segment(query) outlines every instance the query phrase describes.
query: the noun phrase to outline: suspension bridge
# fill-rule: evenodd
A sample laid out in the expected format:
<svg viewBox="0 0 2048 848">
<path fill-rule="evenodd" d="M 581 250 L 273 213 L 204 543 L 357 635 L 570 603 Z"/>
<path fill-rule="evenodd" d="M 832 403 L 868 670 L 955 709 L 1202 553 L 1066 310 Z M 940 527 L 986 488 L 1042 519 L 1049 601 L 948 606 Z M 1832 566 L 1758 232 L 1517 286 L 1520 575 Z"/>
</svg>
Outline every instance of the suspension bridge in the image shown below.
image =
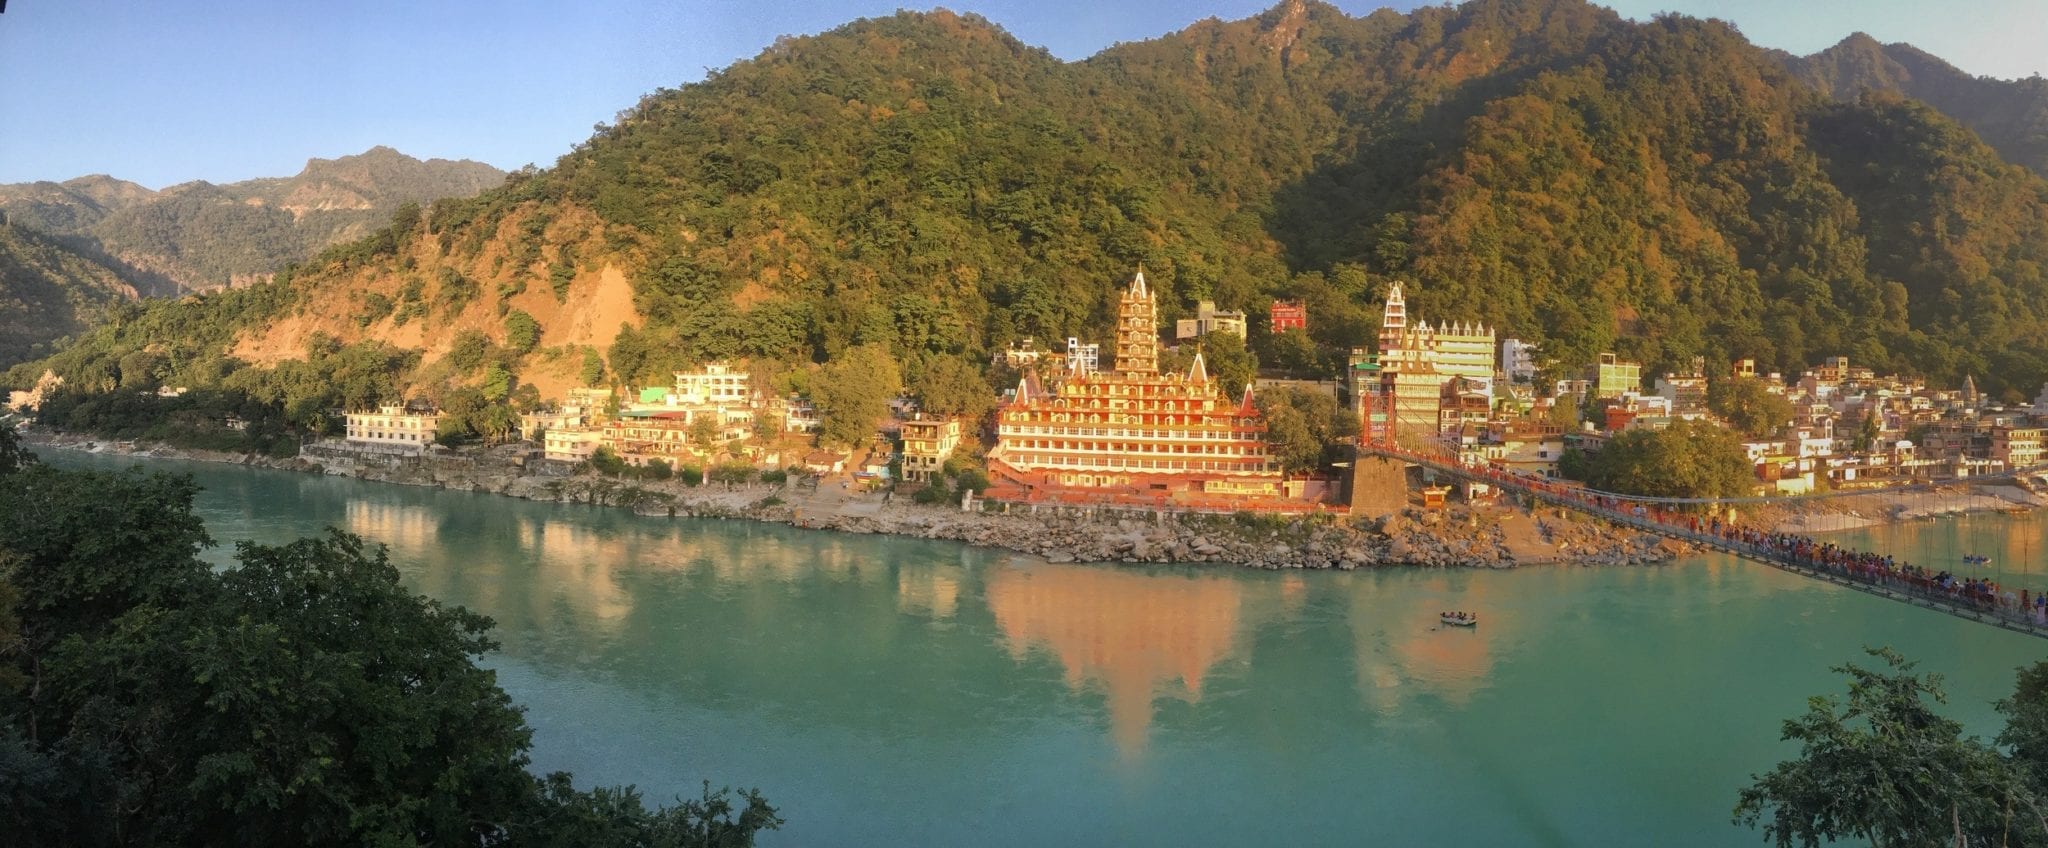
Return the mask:
<svg viewBox="0 0 2048 848">
<path fill-rule="evenodd" d="M 1467 465 L 1452 457 L 1419 453 L 1372 443 L 1359 444 L 1360 456 L 1375 456 L 1424 468 L 1442 477 L 1481 483 L 1540 502 L 1580 512 L 1613 523 L 1732 555 L 1804 577 L 2025 634 L 2048 639 L 2048 618 L 2009 596 L 1989 592 L 1973 593 L 1935 583 L 1928 574 L 1900 567 L 1904 564 L 1839 550 L 1815 547 L 1796 537 L 1781 536 L 1701 518 L 1687 507 L 1747 504 L 1773 504 L 1897 491 L 1911 487 L 1828 493 L 1800 496 L 1721 498 L 1671 498 L 1638 496 L 1560 485 L 1554 481 L 1491 466 Z M 2046 465 L 1975 478 L 1973 482 L 2018 478 L 2042 472 Z"/>
</svg>

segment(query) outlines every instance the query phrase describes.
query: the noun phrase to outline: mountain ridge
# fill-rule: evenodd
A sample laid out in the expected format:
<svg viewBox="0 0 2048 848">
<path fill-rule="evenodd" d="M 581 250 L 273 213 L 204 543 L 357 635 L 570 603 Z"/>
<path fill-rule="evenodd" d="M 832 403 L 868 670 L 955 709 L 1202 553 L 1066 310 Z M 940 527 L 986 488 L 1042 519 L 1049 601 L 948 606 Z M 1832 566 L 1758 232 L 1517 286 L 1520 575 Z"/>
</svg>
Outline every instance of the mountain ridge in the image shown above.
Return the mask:
<svg viewBox="0 0 2048 848">
<path fill-rule="evenodd" d="M 2029 396 L 2048 372 L 2048 182 L 2004 160 L 1956 120 L 1894 93 L 1833 97 L 1724 23 L 1669 15 L 1638 23 L 1578 0 L 1488 0 L 1353 17 L 1325 4 L 1289 1 L 1247 20 L 1197 22 L 1175 33 L 1065 63 L 977 16 L 944 11 L 866 18 L 815 36 L 784 39 L 698 83 L 651 93 L 554 164 L 325 251 L 273 284 L 261 313 L 237 307 L 235 344 L 165 359 L 190 373 L 237 352 L 236 367 L 285 369 L 298 351 L 329 342 L 427 349 L 417 367 L 389 374 L 394 392 L 440 395 L 477 382 L 482 365 L 418 334 L 422 317 L 486 336 L 498 385 L 597 379 L 644 383 L 705 360 L 744 359 L 788 386 L 853 347 L 885 347 L 912 386 L 946 359 L 980 363 L 1014 340 L 1105 337 L 1116 285 L 1142 264 L 1170 321 L 1203 300 L 1257 313 L 1276 298 L 1309 304 L 1307 338 L 1273 338 L 1255 323 L 1251 345 L 1264 360 L 1309 372 L 1333 371 L 1351 345 L 1369 345 L 1380 297 L 1393 280 L 1407 281 L 1413 315 L 1486 323 L 1543 346 L 1562 374 L 1609 350 L 1663 369 L 1748 356 L 1790 372 L 1830 355 L 1959 382 L 1968 374 L 1996 396 Z M 178 346 L 138 323 L 110 327 L 50 360 L 63 370 L 90 370 L 138 345 Z M 538 348 L 513 344 L 509 314 L 586 299 L 605 279 L 615 294 L 569 333 L 543 322 Z M 596 328 L 592 316 L 615 317 L 620 281 L 630 284 L 631 319 Z"/>
<path fill-rule="evenodd" d="M 416 159 L 381 144 L 361 153 L 327 159 L 311 157 L 297 175 L 222 183 L 194 180 L 155 190 L 107 175 L 89 175 L 68 180 L 0 185 L 0 209 L 21 224 L 125 263 L 146 292 L 162 294 L 248 283 L 334 243 L 356 239 L 384 224 L 400 205 L 475 194 L 502 181 L 503 171 L 471 160 Z"/>
</svg>

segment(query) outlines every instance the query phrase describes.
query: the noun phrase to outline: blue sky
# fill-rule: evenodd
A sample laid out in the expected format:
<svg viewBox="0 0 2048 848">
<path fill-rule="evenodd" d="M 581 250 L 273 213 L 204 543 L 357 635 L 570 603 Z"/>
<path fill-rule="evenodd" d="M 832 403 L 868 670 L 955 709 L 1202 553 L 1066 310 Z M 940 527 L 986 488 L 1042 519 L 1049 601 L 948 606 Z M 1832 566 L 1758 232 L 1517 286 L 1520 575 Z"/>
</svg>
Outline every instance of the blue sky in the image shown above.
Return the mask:
<svg viewBox="0 0 2048 848">
<path fill-rule="evenodd" d="M 218 182 L 295 173 L 307 158 L 345 155 L 382 143 L 420 157 L 472 158 L 509 169 L 530 162 L 545 166 L 651 89 L 700 80 L 705 71 L 754 55 L 778 35 L 817 32 L 858 17 L 892 13 L 901 0 L 842 0 L 838 2 L 593 0 L 583 2 L 386 0 L 317 3 L 306 0 L 10 0 L 0 28 L 0 183 L 108 173 L 156 187 L 199 178 Z M 2012 78 L 2048 70 L 2048 17 L 2041 0 L 1976 0 L 1964 9 L 1930 0 L 1618 0 L 1609 4 L 1631 18 L 1671 10 L 1734 21 L 1754 42 L 1808 54 L 1860 29 L 1886 41 L 1910 41 L 1973 73 Z M 949 7 L 978 13 L 1064 58 L 1081 58 L 1114 42 L 1152 38 L 1204 17 L 1243 18 L 1278 0 L 956 0 Z M 1335 4 L 1356 15 L 1384 5 L 1412 9 L 1416 0 L 1340 0 Z"/>
</svg>

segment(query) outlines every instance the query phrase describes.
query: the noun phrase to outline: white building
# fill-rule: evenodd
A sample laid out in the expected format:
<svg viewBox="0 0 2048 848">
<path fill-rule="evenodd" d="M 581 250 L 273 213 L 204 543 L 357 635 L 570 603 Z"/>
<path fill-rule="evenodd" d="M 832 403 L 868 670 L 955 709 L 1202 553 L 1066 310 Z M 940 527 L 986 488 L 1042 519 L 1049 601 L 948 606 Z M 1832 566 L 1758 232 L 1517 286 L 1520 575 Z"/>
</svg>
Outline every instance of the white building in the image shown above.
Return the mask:
<svg viewBox="0 0 2048 848">
<path fill-rule="evenodd" d="M 1099 368 L 1100 350 L 1099 343 L 1082 344 L 1076 337 L 1069 337 L 1067 341 L 1066 364 L 1069 373 L 1075 375 L 1086 375 L 1095 373 Z"/>
<path fill-rule="evenodd" d="M 1535 380 L 1537 371 L 1536 356 L 1538 349 L 1536 345 L 1512 338 L 1501 340 L 1501 360 L 1503 372 L 1510 382 L 1519 383 L 1529 383 Z"/>
<path fill-rule="evenodd" d="M 725 362 L 715 362 L 707 365 L 700 371 L 674 373 L 675 391 L 669 398 L 672 405 L 698 406 L 748 406 L 752 400 L 749 374 L 743 371 L 735 372 Z"/>
<path fill-rule="evenodd" d="M 602 443 L 602 430 L 547 430 L 544 434 L 544 455 L 545 459 L 567 462 L 580 462 L 588 460 Z"/>
<path fill-rule="evenodd" d="M 346 441 L 359 444 L 403 447 L 419 451 L 432 442 L 437 432 L 439 413 L 416 413 L 398 405 L 384 405 L 376 412 L 352 412 L 346 414 Z"/>
</svg>

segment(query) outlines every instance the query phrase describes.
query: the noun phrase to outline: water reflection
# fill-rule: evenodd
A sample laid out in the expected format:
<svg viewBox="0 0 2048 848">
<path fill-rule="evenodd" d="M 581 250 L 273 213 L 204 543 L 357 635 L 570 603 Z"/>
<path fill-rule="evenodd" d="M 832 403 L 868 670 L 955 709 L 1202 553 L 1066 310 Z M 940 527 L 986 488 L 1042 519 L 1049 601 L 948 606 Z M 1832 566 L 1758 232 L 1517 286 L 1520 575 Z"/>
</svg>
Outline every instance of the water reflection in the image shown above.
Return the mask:
<svg viewBox="0 0 2048 848">
<path fill-rule="evenodd" d="M 1034 650 L 1045 650 L 1061 663 L 1068 688 L 1098 687 L 1104 694 L 1115 744 L 1126 759 L 1140 754 L 1145 746 L 1155 698 L 1166 694 L 1193 704 L 1201 698 L 1204 678 L 1213 666 L 1234 654 L 1240 631 L 1244 583 L 1226 578 L 1128 572 L 1096 566 L 1046 564 L 1024 567 L 1004 566 L 986 576 L 985 600 L 1016 661 Z"/>
<path fill-rule="evenodd" d="M 1350 587 L 1348 620 L 1351 625 L 1359 691 L 1380 714 L 1393 715 L 1419 692 L 1430 693 L 1449 705 L 1463 706 L 1485 687 L 1494 660 L 1491 643 L 1499 635 L 1524 626 L 1512 603 L 1502 603 L 1501 582 L 1475 581 L 1466 573 L 1430 572 L 1406 581 L 1358 581 Z M 1477 613 L 1483 622 L 1476 628 L 1445 627 L 1436 619 L 1439 612 L 1453 609 Z M 1389 591 L 1398 593 L 1399 600 L 1390 603 Z"/>
</svg>

